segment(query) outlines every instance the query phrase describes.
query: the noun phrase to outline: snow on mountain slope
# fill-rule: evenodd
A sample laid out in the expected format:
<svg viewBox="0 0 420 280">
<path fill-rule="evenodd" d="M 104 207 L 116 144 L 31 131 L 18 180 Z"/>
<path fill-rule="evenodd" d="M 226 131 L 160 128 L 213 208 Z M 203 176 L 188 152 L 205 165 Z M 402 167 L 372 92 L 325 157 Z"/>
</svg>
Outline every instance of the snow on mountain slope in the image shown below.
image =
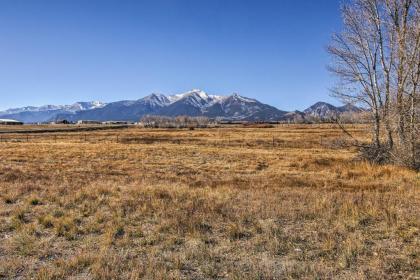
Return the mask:
<svg viewBox="0 0 420 280">
<path fill-rule="evenodd" d="M 103 107 L 107 104 L 99 101 L 93 101 L 89 102 L 79 102 L 69 105 L 46 105 L 38 107 L 32 106 L 28 106 L 26 107 L 9 109 L 0 113 L 1 118 L 9 118 L 18 120 L 26 123 L 37 122 L 45 122 L 55 118 L 58 114 L 73 114 L 77 112 L 90 110 Z"/>
<path fill-rule="evenodd" d="M 0 112 L 0 114 L 4 115 L 5 114 L 17 114 L 23 112 L 34 112 L 53 111 L 57 110 L 70 111 L 74 112 L 84 110 L 88 110 L 105 106 L 107 104 L 100 101 L 93 101 L 89 102 L 77 102 L 73 104 L 69 105 L 45 105 L 37 107 L 33 106 L 29 106 L 18 108 L 13 108 Z"/>
<path fill-rule="evenodd" d="M 165 106 L 169 104 L 170 104 L 170 99 L 166 96 L 162 94 L 156 93 L 152 93 L 152 94 L 143 98 L 137 101 L 140 102 L 147 103 L 151 106 Z"/>
<path fill-rule="evenodd" d="M 176 102 L 180 100 L 184 100 L 184 102 L 191 104 L 191 105 L 196 106 L 201 108 L 210 106 L 215 103 L 221 101 L 226 98 L 225 96 L 213 95 L 209 95 L 205 92 L 199 89 L 193 89 L 193 90 L 180 94 L 172 95 L 168 96 L 168 100 L 169 99 L 171 104 Z"/>
<path fill-rule="evenodd" d="M 275 120 L 279 120 L 287 112 L 281 111 L 276 108 L 253 99 L 241 96 L 236 93 L 223 99 L 215 104 L 208 110 L 211 115 L 217 115 L 224 114 L 222 115 L 229 119 L 246 120 L 253 120 L 257 121 L 268 120 L 272 121 Z"/>
</svg>

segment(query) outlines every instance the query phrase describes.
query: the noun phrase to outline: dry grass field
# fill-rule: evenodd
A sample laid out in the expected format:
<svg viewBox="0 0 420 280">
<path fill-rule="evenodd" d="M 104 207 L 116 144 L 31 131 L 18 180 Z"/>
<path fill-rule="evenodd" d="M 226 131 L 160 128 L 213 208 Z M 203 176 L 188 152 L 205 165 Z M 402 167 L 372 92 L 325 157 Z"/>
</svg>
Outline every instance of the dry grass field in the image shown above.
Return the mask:
<svg viewBox="0 0 420 280">
<path fill-rule="evenodd" d="M 38 134 L 0 134 L 0 278 L 9 279 L 329 279 L 419 279 L 420 174 L 397 166 L 374 166 L 358 160 L 356 150 L 335 144 L 342 136 L 340 129 L 329 125 L 301 125 L 266 128 L 238 127 L 186 130 L 173 130 L 133 128 L 83 132 L 61 132 Z M 360 139 L 365 139 L 367 134 L 363 126 L 348 127 Z M 0 127 L 0 131 L 14 128 Z"/>
</svg>

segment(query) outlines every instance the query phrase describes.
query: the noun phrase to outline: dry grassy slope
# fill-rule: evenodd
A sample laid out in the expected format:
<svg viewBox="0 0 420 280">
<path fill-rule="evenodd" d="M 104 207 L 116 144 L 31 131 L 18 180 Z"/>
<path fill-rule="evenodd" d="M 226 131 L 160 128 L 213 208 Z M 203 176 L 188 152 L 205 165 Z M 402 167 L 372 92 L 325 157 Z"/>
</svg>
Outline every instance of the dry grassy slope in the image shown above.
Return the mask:
<svg viewBox="0 0 420 280">
<path fill-rule="evenodd" d="M 390 166 L 374 166 L 355 160 L 355 151 L 331 147 L 341 133 L 339 129 L 324 124 L 320 126 L 282 126 L 274 128 L 226 128 L 188 131 L 131 129 L 73 134 L 66 132 L 29 137 L 29 142 L 10 133 L 8 141 L 0 143 L 0 278 L 17 278 L 60 279 L 68 277 L 83 279 L 248 279 L 319 278 L 353 279 L 374 278 L 380 279 L 413 278 L 419 277 L 419 174 L 402 168 Z M 349 128 L 361 139 L 366 138 L 364 127 Z"/>
</svg>

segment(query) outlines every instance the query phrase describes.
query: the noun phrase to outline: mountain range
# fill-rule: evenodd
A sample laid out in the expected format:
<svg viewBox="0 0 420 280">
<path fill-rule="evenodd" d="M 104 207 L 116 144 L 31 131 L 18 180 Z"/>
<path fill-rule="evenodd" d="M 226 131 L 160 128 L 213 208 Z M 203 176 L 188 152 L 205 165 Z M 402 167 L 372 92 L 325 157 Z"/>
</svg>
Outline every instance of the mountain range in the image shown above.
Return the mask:
<svg viewBox="0 0 420 280">
<path fill-rule="evenodd" d="M 195 89 L 184 93 L 169 96 L 155 93 L 140 99 L 131 101 L 129 100 L 113 102 L 107 104 L 99 101 L 85 102 L 80 102 L 70 105 L 49 105 L 38 107 L 31 106 L 7 110 L 0 113 L 0 118 L 14 119 L 27 123 L 45 122 L 65 119 L 69 121 L 88 120 L 105 121 L 109 120 L 122 121 L 137 121 L 146 115 L 161 115 L 174 117 L 179 115 L 200 116 L 236 121 L 282 121 L 293 120 L 297 118 L 316 118 L 322 120 L 347 112 L 358 112 L 362 110 L 357 107 L 347 104 L 339 108 L 324 102 L 319 102 L 308 108 L 302 112 L 298 111 L 290 112 L 280 110 L 272 106 L 262 103 L 257 100 L 234 94 L 228 96 L 210 95 L 201 90 Z"/>
<path fill-rule="evenodd" d="M 90 102 L 78 102 L 71 105 L 46 105 L 38 107 L 30 106 L 19 108 L 15 108 L 4 111 L 0 111 L 0 118 L 13 119 L 21 121 L 25 123 L 46 122 L 53 120 L 57 115 L 62 114 L 75 114 L 78 112 L 100 108 L 106 105 L 105 103 L 98 101 L 94 101 Z"/>
</svg>

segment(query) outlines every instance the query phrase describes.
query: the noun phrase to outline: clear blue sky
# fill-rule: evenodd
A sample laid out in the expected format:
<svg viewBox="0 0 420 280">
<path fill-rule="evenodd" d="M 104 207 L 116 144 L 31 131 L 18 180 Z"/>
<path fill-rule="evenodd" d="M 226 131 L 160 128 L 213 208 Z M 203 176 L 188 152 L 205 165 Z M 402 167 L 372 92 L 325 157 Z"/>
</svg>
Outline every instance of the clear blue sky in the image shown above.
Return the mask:
<svg viewBox="0 0 420 280">
<path fill-rule="evenodd" d="M 225 94 L 236 92 L 286 110 L 302 109 L 319 100 L 336 103 L 327 90 L 333 85 L 334 80 L 325 68 L 330 60 L 325 50 L 332 32 L 340 30 L 339 0 L 132 0 L 0 0 L 0 109 L 27 105 L 68 104 L 78 101 L 102 100 L 107 102 L 125 99 L 137 99 L 154 92 L 169 94 L 178 93 L 195 88 L 200 88 L 210 93 Z"/>
</svg>

